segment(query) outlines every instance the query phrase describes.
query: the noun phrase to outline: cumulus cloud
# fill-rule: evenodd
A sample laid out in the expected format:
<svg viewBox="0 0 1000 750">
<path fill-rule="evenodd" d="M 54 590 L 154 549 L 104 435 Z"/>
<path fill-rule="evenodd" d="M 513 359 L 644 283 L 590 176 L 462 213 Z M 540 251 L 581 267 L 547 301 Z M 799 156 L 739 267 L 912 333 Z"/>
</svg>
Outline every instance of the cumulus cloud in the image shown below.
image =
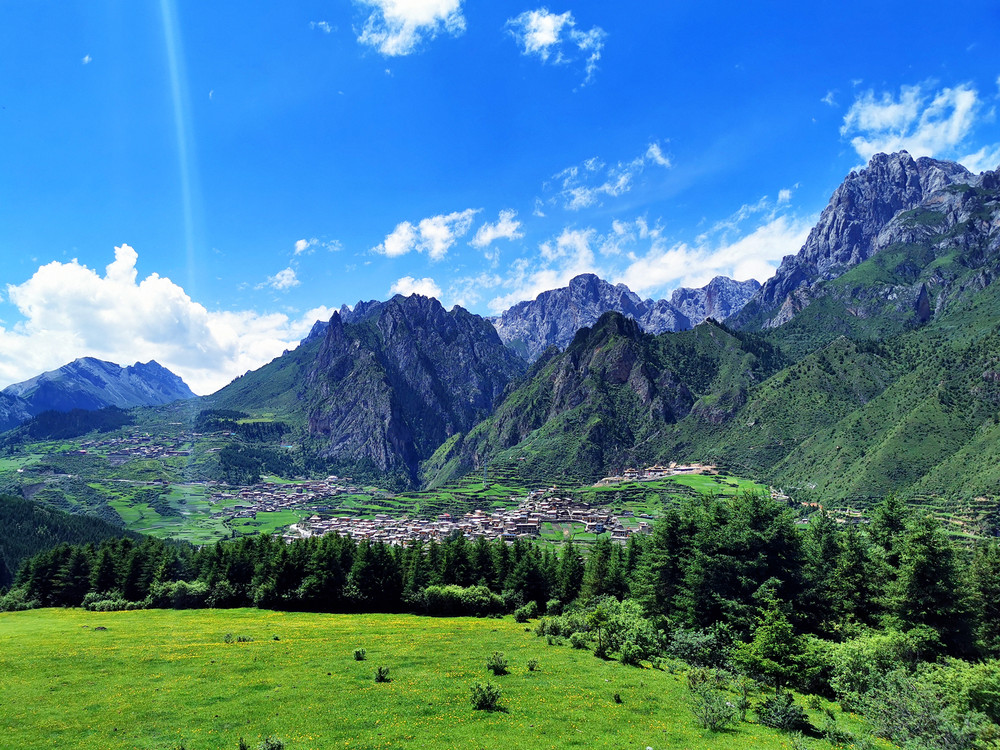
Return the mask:
<svg viewBox="0 0 1000 750">
<path fill-rule="evenodd" d="M 296 241 L 294 247 L 294 255 L 299 255 L 305 253 L 317 244 L 318 240 L 315 238 L 310 239 L 301 239 Z"/>
<path fill-rule="evenodd" d="M 575 276 L 587 272 L 598 272 L 593 246 L 598 239 L 595 229 L 566 229 L 557 237 L 539 245 L 539 258 L 519 258 L 512 263 L 507 276 L 502 283 L 509 291 L 490 300 L 488 307 L 495 312 L 500 312 L 521 300 L 532 299 L 543 291 L 564 286 Z"/>
<path fill-rule="evenodd" d="M 455 242 L 469 232 L 475 216 L 481 209 L 471 209 L 422 219 L 416 226 L 408 221 L 401 222 L 373 251 L 390 257 L 397 257 L 413 251 L 427 253 L 431 259 L 437 261 L 443 259 Z"/>
<path fill-rule="evenodd" d="M 445 32 L 457 37 L 465 31 L 465 20 L 461 10 L 462 0 L 356 0 L 358 4 L 371 11 L 358 35 L 358 42 L 375 48 L 386 57 L 408 55 L 415 51 L 423 40 L 435 38 L 439 33 Z"/>
<path fill-rule="evenodd" d="M 575 211 L 600 204 L 603 197 L 617 197 L 632 190 L 637 179 L 650 164 L 669 169 L 672 165 L 658 143 L 654 142 L 649 144 L 645 152 L 630 161 L 608 165 L 596 157 L 586 160 L 582 164 L 569 167 L 553 176 L 553 181 L 545 186 L 550 189 L 554 185 L 565 209 Z"/>
<path fill-rule="evenodd" d="M 334 310 L 322 306 L 294 319 L 283 313 L 261 314 L 251 311 L 215 312 L 192 300 L 180 286 L 154 273 L 138 281 L 137 252 L 126 244 L 115 248 L 115 259 L 100 273 L 74 261 L 43 264 L 26 282 L 6 286 L 7 297 L 24 319 L 9 328 L 0 327 L 0 380 L 6 384 L 21 381 L 83 356 L 91 356 L 125 365 L 154 359 L 182 377 L 196 393 L 212 393 L 235 377 L 260 366 L 297 344 L 317 319 L 328 319 Z"/>
<path fill-rule="evenodd" d="M 901 87 L 898 97 L 886 91 L 879 94 L 870 89 L 859 95 L 845 116 L 841 131 L 842 136 L 849 139 L 856 152 L 867 161 L 874 153 L 905 150 L 915 157 L 926 156 L 955 159 L 973 169 L 995 168 L 996 160 L 988 164 L 1000 151 L 1000 144 L 991 144 L 971 153 L 970 139 L 975 128 L 984 117 L 983 106 L 977 90 L 967 83 L 934 91 L 926 84 Z"/>
<path fill-rule="evenodd" d="M 480 226 L 475 235 L 469 244 L 478 249 L 486 249 L 496 240 L 500 239 L 515 240 L 524 236 L 520 229 L 521 223 L 515 219 L 517 212 L 511 209 L 504 209 L 499 212 L 498 222 L 492 224 L 487 222 Z"/>
<path fill-rule="evenodd" d="M 596 26 L 587 31 L 578 30 L 571 11 L 556 15 L 544 7 L 535 10 L 527 11 L 507 21 L 507 28 L 521 48 L 522 54 L 537 57 L 544 63 L 567 64 L 583 61 L 585 72 L 584 85 L 592 80 L 603 49 L 606 31 Z"/>
<path fill-rule="evenodd" d="M 457 278 L 449 285 L 448 296 L 452 304 L 468 307 L 480 302 L 489 291 L 499 286 L 503 280 L 500 276 L 494 273 L 483 273 L 476 276 Z"/>
<path fill-rule="evenodd" d="M 291 288 L 298 286 L 301 282 L 297 279 L 295 270 L 290 267 L 288 267 L 271 276 L 262 284 L 256 288 L 269 287 L 277 291 L 286 291 Z"/>
<path fill-rule="evenodd" d="M 621 271 L 612 278 L 617 283 L 624 283 L 639 294 L 680 286 L 700 287 L 719 274 L 741 280 L 754 278 L 762 281 L 771 276 L 783 256 L 797 252 L 804 242 L 814 222 L 814 218 L 800 219 L 785 214 L 771 217 L 745 234 L 734 238 L 726 235 L 714 239 L 703 236 L 693 246 L 686 243 L 668 244 L 657 238 L 645 253 L 637 256 Z"/>
<path fill-rule="evenodd" d="M 419 294 L 428 297 L 433 297 L 440 300 L 442 293 L 441 289 L 432 278 L 427 277 L 420 279 L 416 279 L 410 276 L 406 276 L 397 280 L 390 288 L 390 294 L 400 294 L 406 296 L 414 294 Z"/>
</svg>

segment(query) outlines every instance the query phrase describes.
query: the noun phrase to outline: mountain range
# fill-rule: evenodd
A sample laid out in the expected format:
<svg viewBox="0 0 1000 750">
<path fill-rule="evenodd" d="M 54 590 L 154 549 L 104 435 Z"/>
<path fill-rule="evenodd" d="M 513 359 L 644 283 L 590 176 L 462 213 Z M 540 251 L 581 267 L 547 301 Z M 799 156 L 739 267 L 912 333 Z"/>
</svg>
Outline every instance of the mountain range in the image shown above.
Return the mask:
<svg viewBox="0 0 1000 750">
<path fill-rule="evenodd" d="M 0 430 L 9 429 L 45 411 L 95 410 L 110 406 L 125 408 L 166 404 L 177 400 L 195 398 L 194 394 L 181 378 L 156 362 L 138 363 L 127 367 L 85 356 L 53 371 L 45 372 L 28 380 L 8 386 L 0 392 Z"/>
<path fill-rule="evenodd" d="M 204 399 L 205 406 L 282 419 L 299 430 L 305 450 L 325 465 L 362 476 L 390 477 L 400 486 L 436 486 L 486 466 L 505 465 L 527 480 L 595 479 L 633 464 L 706 459 L 828 502 L 864 502 L 893 491 L 927 503 L 942 498 L 973 505 L 1000 492 L 1000 285 L 1000 173 L 971 174 L 960 165 L 901 153 L 876 155 L 865 169 L 852 172 L 837 189 L 799 253 L 787 257 L 765 285 L 717 278 L 699 290 L 677 290 L 668 301 L 642 300 L 627 288 L 587 274 L 489 320 L 418 295 L 359 303 L 318 324 L 298 347 Z M 19 409 L 24 392 L 5 393 L 0 408 Z"/>
</svg>

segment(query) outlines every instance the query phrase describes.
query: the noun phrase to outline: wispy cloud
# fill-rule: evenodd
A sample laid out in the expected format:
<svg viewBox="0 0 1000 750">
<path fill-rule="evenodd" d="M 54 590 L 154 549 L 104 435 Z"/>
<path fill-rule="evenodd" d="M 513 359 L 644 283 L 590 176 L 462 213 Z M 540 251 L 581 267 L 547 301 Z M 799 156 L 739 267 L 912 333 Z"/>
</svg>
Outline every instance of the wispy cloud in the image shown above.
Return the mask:
<svg viewBox="0 0 1000 750">
<path fill-rule="evenodd" d="M 971 136 L 977 126 L 987 114 L 977 91 L 970 83 L 934 90 L 930 83 L 901 87 L 898 96 L 888 92 L 877 94 L 871 88 L 858 96 L 845 116 L 841 131 L 842 136 L 849 139 L 856 152 L 867 161 L 874 153 L 905 150 L 915 157 L 926 156 L 955 159 L 974 170 L 994 168 L 1000 155 L 1000 144 L 988 144 L 972 152 Z"/>
<path fill-rule="evenodd" d="M 427 277 L 420 279 L 416 279 L 410 276 L 406 276 L 397 280 L 390 288 L 390 294 L 400 294 L 406 296 L 414 294 L 419 294 L 428 297 L 433 297 L 440 300 L 442 295 L 442 291 L 435 281 L 431 278 Z"/>
<path fill-rule="evenodd" d="M 480 209 L 471 209 L 422 219 L 415 225 L 408 221 L 401 222 L 373 251 L 390 257 L 398 257 L 413 251 L 427 253 L 431 259 L 436 261 L 443 259 L 455 242 L 469 232 L 474 218 Z"/>
<path fill-rule="evenodd" d="M 329 34 L 335 29 L 326 21 L 314 21 L 310 23 L 310 28 L 318 30 L 325 34 Z"/>
<path fill-rule="evenodd" d="M 566 210 L 576 211 L 598 205 L 604 197 L 617 197 L 631 191 L 638 177 L 650 164 L 669 169 L 672 165 L 670 159 L 664 154 L 660 145 L 655 142 L 649 144 L 645 152 L 630 161 L 608 165 L 596 157 L 586 160 L 581 164 L 572 166 L 554 175 L 553 181 L 542 187 L 551 191 L 554 187 Z"/>
<path fill-rule="evenodd" d="M 567 64 L 583 61 L 585 72 L 584 85 L 592 80 L 602 53 L 606 31 L 596 26 L 587 31 L 578 30 L 571 11 L 556 15 L 544 7 L 534 10 L 526 11 L 507 21 L 507 28 L 521 48 L 522 54 L 537 57 L 544 63 Z"/>
<path fill-rule="evenodd" d="M 493 242 L 499 239 L 513 240 L 521 238 L 525 235 L 520 231 L 521 223 L 515 219 L 517 212 L 511 209 L 500 210 L 497 222 L 493 223 L 486 222 L 480 226 L 475 235 L 469 244 L 474 247 L 481 250 L 487 250 Z"/>
<path fill-rule="evenodd" d="M 594 250 L 595 243 L 598 239 L 597 232 L 591 228 L 583 229 L 566 228 L 556 237 L 541 244 L 537 258 L 519 258 L 512 263 L 502 284 L 508 291 L 491 299 L 487 306 L 494 312 L 500 312 L 521 300 L 532 299 L 544 291 L 566 285 L 574 276 L 587 272 L 598 272 Z"/>
<path fill-rule="evenodd" d="M 269 276 L 265 282 L 257 286 L 258 289 L 268 287 L 278 291 L 285 291 L 301 284 L 300 283 L 293 268 L 288 267 L 271 276 Z"/>
<path fill-rule="evenodd" d="M 432 39 L 442 32 L 457 36 L 465 31 L 465 19 L 461 10 L 462 0 L 355 0 L 359 5 L 371 11 L 358 35 L 358 42 L 374 48 L 386 57 L 408 55 L 415 51 L 422 41 Z"/>
<path fill-rule="evenodd" d="M 74 261 L 44 264 L 24 283 L 6 286 L 7 297 L 25 319 L 10 328 L 0 327 L 0 380 L 9 384 L 58 367 L 80 356 L 92 356 L 124 364 L 154 359 L 183 377 L 196 393 L 211 393 L 248 370 L 258 368 L 298 342 L 317 319 L 329 319 L 333 309 L 322 307 L 313 309 L 294 319 L 283 313 L 263 314 L 252 311 L 209 311 L 168 278 L 153 273 L 139 281 L 136 265 L 139 254 L 126 244 L 115 248 L 115 257 L 102 274 Z"/>
<path fill-rule="evenodd" d="M 81 60 L 82 65 L 87 65 L 92 62 L 92 58 L 91 55 L 87 54 Z"/>
</svg>

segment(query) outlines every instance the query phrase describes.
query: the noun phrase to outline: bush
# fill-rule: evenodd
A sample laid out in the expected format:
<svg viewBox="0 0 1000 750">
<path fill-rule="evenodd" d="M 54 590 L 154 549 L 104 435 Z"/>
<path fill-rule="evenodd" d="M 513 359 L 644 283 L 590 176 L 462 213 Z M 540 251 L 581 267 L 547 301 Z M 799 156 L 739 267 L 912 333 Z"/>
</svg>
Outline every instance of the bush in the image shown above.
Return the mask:
<svg viewBox="0 0 1000 750">
<path fill-rule="evenodd" d="M 378 666 L 375 671 L 374 676 L 374 681 L 377 683 L 386 683 L 390 682 L 389 672 L 389 668 L 384 666 Z"/>
<path fill-rule="evenodd" d="M 486 665 L 487 669 L 493 672 L 497 676 L 502 676 L 508 674 L 508 662 L 503 653 L 495 651 L 486 661 Z"/>
<path fill-rule="evenodd" d="M 529 659 L 527 663 L 527 667 L 528 671 L 538 671 L 539 663 L 537 659 Z"/>
<path fill-rule="evenodd" d="M 626 642 L 621 645 L 620 650 L 620 658 L 623 665 L 639 666 L 641 662 L 643 654 L 642 649 L 637 645 L 631 642 Z"/>
<path fill-rule="evenodd" d="M 484 685 L 476 681 L 471 687 L 471 703 L 474 710 L 495 711 L 500 711 L 504 710 L 501 701 L 502 692 L 500 686 L 495 686 L 488 682 Z"/>
<path fill-rule="evenodd" d="M 689 688 L 691 710 L 700 726 L 713 732 L 720 731 L 736 722 L 738 715 L 737 709 L 731 702 L 727 693 L 711 686 L 707 681 L 694 688 Z"/>
<path fill-rule="evenodd" d="M 586 633 L 575 631 L 570 636 L 570 642 L 573 648 L 580 649 L 586 649 L 590 638 Z"/>
<path fill-rule="evenodd" d="M 538 617 L 538 604 L 533 600 L 518 608 L 514 612 L 514 620 L 519 623 L 524 623 L 530 620 Z"/>
<path fill-rule="evenodd" d="M 266 736 L 259 746 L 259 750 L 284 750 L 285 745 L 283 741 L 277 738 Z"/>
<path fill-rule="evenodd" d="M 364 661 L 366 658 L 366 650 L 363 648 L 359 648 L 354 650 L 353 654 L 355 661 Z"/>
<path fill-rule="evenodd" d="M 784 731 L 802 731 L 810 728 L 808 717 L 804 709 L 795 703 L 791 693 L 782 693 L 766 699 L 757 709 L 757 716 L 759 724 Z"/>
<path fill-rule="evenodd" d="M 559 599 L 553 598 L 546 603 L 545 614 L 551 616 L 557 616 L 561 614 L 563 610 L 563 604 Z"/>
</svg>

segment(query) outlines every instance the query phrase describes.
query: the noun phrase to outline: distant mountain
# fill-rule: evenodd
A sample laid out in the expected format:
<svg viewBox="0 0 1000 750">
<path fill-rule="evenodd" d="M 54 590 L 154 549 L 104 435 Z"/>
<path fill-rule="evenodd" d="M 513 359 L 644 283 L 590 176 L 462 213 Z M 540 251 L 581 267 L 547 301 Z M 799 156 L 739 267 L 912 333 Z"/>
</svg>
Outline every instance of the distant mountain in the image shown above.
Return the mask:
<svg viewBox="0 0 1000 750">
<path fill-rule="evenodd" d="M 11 429 L 31 418 L 31 414 L 28 403 L 23 399 L 6 393 L 0 392 L 0 432 Z"/>
<path fill-rule="evenodd" d="M 402 484 L 415 484 L 420 462 L 429 457 L 439 445 L 458 433 L 466 432 L 488 415 L 509 384 L 526 370 L 526 364 L 501 342 L 490 322 L 457 306 L 447 312 L 436 299 L 416 295 L 398 296 L 384 302 L 359 303 L 353 309 L 334 313 L 330 321 L 313 332 L 298 348 L 239 378 L 206 400 L 213 407 L 272 413 L 301 426 L 309 442 L 309 451 L 342 473 L 375 477 L 393 476 Z"/>
<path fill-rule="evenodd" d="M 56 370 L 47 372 L 23 382 L 8 386 L 0 394 L 8 399 L 12 399 L 9 413 L 19 415 L 26 411 L 27 416 L 33 416 L 48 410 L 67 411 L 75 409 L 96 410 L 109 406 L 124 408 L 159 405 L 182 399 L 195 398 L 194 394 L 180 377 L 153 361 L 125 367 L 93 358 L 80 358 Z"/>
<path fill-rule="evenodd" d="M 502 400 L 493 414 L 460 439 L 444 444 L 423 467 L 424 480 L 434 487 L 487 463 L 541 482 L 561 477 L 590 481 L 632 465 L 643 465 L 672 458 L 666 454 L 683 422 L 708 426 L 727 420 L 745 403 L 747 391 L 786 364 L 777 350 L 754 335 L 738 335 L 711 321 L 688 331 L 655 335 L 642 332 L 638 322 L 613 311 L 602 315 L 592 328 L 582 327 L 564 352 L 551 354 L 536 363 L 524 380 Z"/>
<path fill-rule="evenodd" d="M 931 196 L 952 185 L 974 183 L 977 178 L 959 164 L 922 157 L 915 160 L 905 150 L 892 154 L 876 154 L 861 172 L 851 172 L 834 193 L 800 251 L 795 255 L 785 257 L 776 272 L 729 323 L 738 328 L 766 328 L 778 326 L 788 321 L 811 302 L 811 290 L 820 282 L 832 280 L 870 257 L 886 244 L 877 240 L 881 232 L 892 219 L 901 213 L 915 208 Z"/>
<path fill-rule="evenodd" d="M 741 282 L 719 276 L 700 289 L 677 289 L 669 300 L 643 300 L 622 283 L 614 285 L 593 274 L 583 274 L 572 278 L 567 286 L 541 293 L 533 300 L 517 303 L 492 321 L 498 333 L 506 344 L 530 361 L 535 361 L 550 345 L 564 350 L 580 328 L 593 326 L 604 312 L 614 311 L 638 321 L 643 330 L 650 333 L 686 330 L 711 317 L 721 320 L 739 309 L 761 286 L 755 279 Z"/>
</svg>

